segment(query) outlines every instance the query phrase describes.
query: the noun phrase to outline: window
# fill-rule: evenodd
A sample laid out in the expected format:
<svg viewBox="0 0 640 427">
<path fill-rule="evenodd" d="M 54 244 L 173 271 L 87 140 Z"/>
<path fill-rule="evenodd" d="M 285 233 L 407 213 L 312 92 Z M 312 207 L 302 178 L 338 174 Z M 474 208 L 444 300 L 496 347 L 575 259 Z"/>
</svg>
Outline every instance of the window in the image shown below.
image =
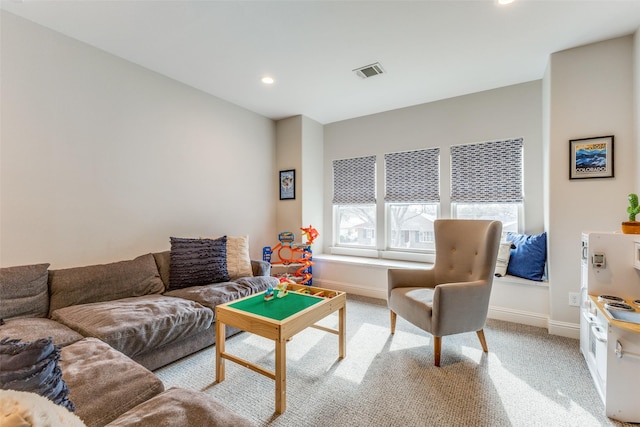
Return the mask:
<svg viewBox="0 0 640 427">
<path fill-rule="evenodd" d="M 491 219 L 500 220 L 503 225 L 502 232 L 519 232 L 518 226 L 523 222 L 520 219 L 522 204 L 514 203 L 479 203 L 471 204 L 457 203 L 453 205 L 452 217 L 462 219 Z"/>
<path fill-rule="evenodd" d="M 376 187 L 375 183 L 376 175 L 375 162 L 376 156 L 363 157 L 338 160 L 333 160 L 333 168 L 334 194 L 333 198 L 334 212 L 334 244 L 338 246 L 375 248 L 376 244 Z"/>
<path fill-rule="evenodd" d="M 520 231 L 522 221 L 523 199 L 522 156 L 523 138 L 509 140 L 461 145 L 451 147 L 452 205 L 452 217 L 462 219 L 496 219 L 503 222 L 503 231 Z"/>
<path fill-rule="evenodd" d="M 430 250 L 434 248 L 433 222 L 437 219 L 438 204 L 388 204 L 387 207 L 389 228 L 388 248 L 394 250 Z"/>
<path fill-rule="evenodd" d="M 336 222 L 338 235 L 336 241 L 336 246 L 375 247 L 376 243 L 375 237 L 376 217 L 375 212 L 377 207 L 375 205 L 341 205 L 335 206 Z"/>
<path fill-rule="evenodd" d="M 386 247 L 390 250 L 421 251 L 434 249 L 433 230 L 433 223 L 438 216 L 440 198 L 439 189 L 439 148 L 432 148 L 420 150 L 385 154 L 385 186 L 386 226 L 388 233 Z"/>
</svg>

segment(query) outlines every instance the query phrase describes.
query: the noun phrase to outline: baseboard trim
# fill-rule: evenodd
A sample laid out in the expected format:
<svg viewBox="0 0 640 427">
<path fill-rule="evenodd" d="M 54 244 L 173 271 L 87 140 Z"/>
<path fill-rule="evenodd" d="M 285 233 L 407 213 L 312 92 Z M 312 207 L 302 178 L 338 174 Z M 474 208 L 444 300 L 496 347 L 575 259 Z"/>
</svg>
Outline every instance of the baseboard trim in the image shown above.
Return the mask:
<svg viewBox="0 0 640 427">
<path fill-rule="evenodd" d="M 580 325 L 578 324 L 550 320 L 548 329 L 550 334 L 555 335 L 576 339 L 580 339 Z"/>
<path fill-rule="evenodd" d="M 488 318 L 533 326 L 537 327 L 546 328 L 550 334 L 579 339 L 580 335 L 580 325 L 571 323 L 555 321 L 549 319 L 548 315 L 539 313 L 516 310 L 508 308 L 496 306 L 489 306 Z M 355 284 L 329 280 L 321 280 L 313 278 L 313 285 L 329 289 L 337 290 L 358 295 L 385 300 L 387 299 L 387 293 L 386 289 L 373 289 Z"/>
<path fill-rule="evenodd" d="M 320 280 L 313 278 L 313 285 L 318 287 L 345 292 L 363 296 L 385 300 L 387 299 L 387 294 L 386 290 L 374 289 L 349 283 L 327 280 Z"/>
<path fill-rule="evenodd" d="M 506 321 L 516 323 L 545 328 L 548 328 L 549 319 L 546 315 L 538 313 L 516 310 L 503 307 L 493 306 L 489 306 L 488 318 Z"/>
</svg>

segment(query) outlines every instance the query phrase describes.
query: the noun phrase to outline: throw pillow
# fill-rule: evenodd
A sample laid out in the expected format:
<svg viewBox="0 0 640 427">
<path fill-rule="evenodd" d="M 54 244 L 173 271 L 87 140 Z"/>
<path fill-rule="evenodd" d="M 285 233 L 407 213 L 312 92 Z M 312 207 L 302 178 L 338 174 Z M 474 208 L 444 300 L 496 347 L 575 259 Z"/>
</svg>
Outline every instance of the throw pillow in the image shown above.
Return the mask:
<svg viewBox="0 0 640 427">
<path fill-rule="evenodd" d="M 49 306 L 48 286 L 47 282 L 48 278 L 48 271 L 49 264 L 40 264 L 0 268 L 0 318 L 5 319 L 10 319 L 16 317 L 47 317 Z"/>
<path fill-rule="evenodd" d="M 53 339 L 49 337 L 30 342 L 23 342 L 18 339 L 3 338 L 0 342 L 0 388 L 7 390 L 12 390 L 36 393 L 71 411 L 75 411 L 75 405 L 68 399 L 69 389 L 62 377 L 62 372 L 58 363 L 60 358 L 60 348 L 53 344 Z"/>
<path fill-rule="evenodd" d="M 507 274 L 535 281 L 542 281 L 544 275 L 546 259 L 546 232 L 536 235 L 519 234 L 508 231 L 506 239 L 514 244 L 516 248 L 511 250 L 509 262 L 507 270 Z"/>
<path fill-rule="evenodd" d="M 252 277 L 253 275 L 249 250 L 249 236 L 243 236 L 237 237 L 231 236 L 227 236 L 227 244 L 226 248 L 227 252 L 227 267 L 230 278 L 231 281 L 241 277 Z"/>
<path fill-rule="evenodd" d="M 201 285 L 224 282 L 229 280 L 226 258 L 226 250 L 227 236 L 214 239 L 179 238 L 171 237 L 170 264 L 169 290 Z"/>
<path fill-rule="evenodd" d="M 495 276 L 502 277 L 506 274 L 509 262 L 510 257 L 511 249 L 515 249 L 515 245 L 511 242 L 504 242 L 503 240 L 500 244 L 497 256 L 495 271 Z"/>
</svg>

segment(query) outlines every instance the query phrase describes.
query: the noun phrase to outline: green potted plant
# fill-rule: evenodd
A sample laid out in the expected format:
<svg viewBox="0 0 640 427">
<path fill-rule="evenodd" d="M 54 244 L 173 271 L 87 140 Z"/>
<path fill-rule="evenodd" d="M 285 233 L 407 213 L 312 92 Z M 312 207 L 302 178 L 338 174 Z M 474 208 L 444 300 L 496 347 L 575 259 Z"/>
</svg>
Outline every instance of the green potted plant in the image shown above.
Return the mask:
<svg viewBox="0 0 640 427">
<path fill-rule="evenodd" d="M 630 193 L 628 197 L 629 206 L 627 207 L 628 219 L 630 220 L 622 222 L 622 232 L 625 234 L 640 234 L 640 222 L 636 221 L 636 216 L 640 211 L 640 206 L 638 202 L 638 195 L 634 193 Z"/>
</svg>

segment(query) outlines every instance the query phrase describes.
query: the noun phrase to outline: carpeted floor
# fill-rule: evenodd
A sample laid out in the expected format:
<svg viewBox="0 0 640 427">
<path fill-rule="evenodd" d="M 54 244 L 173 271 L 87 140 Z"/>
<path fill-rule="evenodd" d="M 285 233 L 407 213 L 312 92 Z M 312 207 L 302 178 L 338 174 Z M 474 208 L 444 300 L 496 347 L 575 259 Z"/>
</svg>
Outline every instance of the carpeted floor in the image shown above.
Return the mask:
<svg viewBox="0 0 640 427">
<path fill-rule="evenodd" d="M 226 380 L 219 384 L 215 383 L 215 347 L 209 348 L 156 371 L 167 388 L 174 386 L 203 391 L 233 410 L 261 426 L 321 426 L 325 427 L 362 426 L 635 426 L 614 421 L 604 416 L 604 408 L 592 381 L 576 340 L 550 335 L 544 329 L 489 319 L 485 331 L 489 353 L 483 353 L 475 332 L 443 338 L 441 368 L 433 367 L 432 337 L 399 317 L 395 336 L 389 334 L 389 316 L 385 301 L 349 295 L 347 306 L 347 358 L 337 359 L 337 336 L 311 328 L 303 331 L 287 344 L 287 411 L 280 415 L 274 413 L 275 390 L 274 381 L 226 360 Z M 274 365 L 274 342 L 243 332 L 227 341 L 227 351 L 272 370 Z M 320 322 L 326 326 L 337 328 L 337 313 Z"/>
</svg>

